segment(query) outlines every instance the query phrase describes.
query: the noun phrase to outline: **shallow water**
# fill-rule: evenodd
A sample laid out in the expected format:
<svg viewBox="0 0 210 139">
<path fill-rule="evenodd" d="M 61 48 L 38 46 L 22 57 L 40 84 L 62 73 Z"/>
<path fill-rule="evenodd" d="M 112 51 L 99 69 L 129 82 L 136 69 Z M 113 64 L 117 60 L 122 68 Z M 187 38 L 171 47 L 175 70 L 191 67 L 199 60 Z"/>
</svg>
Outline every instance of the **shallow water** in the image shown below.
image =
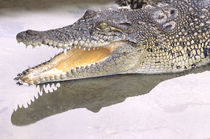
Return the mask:
<svg viewBox="0 0 210 139">
<path fill-rule="evenodd" d="M 0 79 L 0 139 L 25 139 L 66 138 L 78 139 L 82 138 L 89 139 L 135 139 L 144 138 L 149 139 L 160 138 L 201 139 L 210 138 L 210 93 L 209 89 L 210 81 L 210 65 L 192 71 L 178 74 L 150 75 L 120 75 L 89 79 L 64 82 L 41 86 L 37 88 L 34 86 L 18 86 L 13 79 L 18 73 L 24 70 L 29 66 L 33 66 L 47 60 L 52 56 L 56 54 L 58 50 L 50 48 L 44 46 L 33 49 L 30 47 L 26 49 L 23 44 L 18 44 L 15 39 L 15 35 L 19 32 L 27 29 L 42 30 L 61 27 L 72 23 L 81 17 L 87 7 L 95 8 L 97 7 L 83 6 L 81 11 L 81 7 L 56 8 L 46 11 L 30 11 L 20 10 L 16 12 L 8 10 L 0 10 L 4 14 L 0 16 Z"/>
</svg>

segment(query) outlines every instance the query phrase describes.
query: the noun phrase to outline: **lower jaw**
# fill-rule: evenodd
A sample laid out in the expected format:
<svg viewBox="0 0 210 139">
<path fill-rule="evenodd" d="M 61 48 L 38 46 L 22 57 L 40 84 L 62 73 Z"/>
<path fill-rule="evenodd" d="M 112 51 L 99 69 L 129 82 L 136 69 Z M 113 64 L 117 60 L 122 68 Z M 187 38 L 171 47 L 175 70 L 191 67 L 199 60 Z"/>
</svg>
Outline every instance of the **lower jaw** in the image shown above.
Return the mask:
<svg viewBox="0 0 210 139">
<path fill-rule="evenodd" d="M 28 85 L 50 82 L 68 80 L 86 78 L 107 75 L 101 71 L 100 75 L 93 72 L 97 72 L 98 66 L 105 61 L 120 44 L 125 43 L 123 42 L 115 42 L 104 48 L 100 48 L 96 50 L 91 49 L 90 51 L 86 50 L 78 49 L 72 49 L 67 51 L 66 54 L 62 53 L 59 54 L 49 61 L 45 63 L 43 63 L 36 67 L 29 69 L 24 72 L 23 73 L 19 79 L 20 84 L 30 84 Z"/>
</svg>

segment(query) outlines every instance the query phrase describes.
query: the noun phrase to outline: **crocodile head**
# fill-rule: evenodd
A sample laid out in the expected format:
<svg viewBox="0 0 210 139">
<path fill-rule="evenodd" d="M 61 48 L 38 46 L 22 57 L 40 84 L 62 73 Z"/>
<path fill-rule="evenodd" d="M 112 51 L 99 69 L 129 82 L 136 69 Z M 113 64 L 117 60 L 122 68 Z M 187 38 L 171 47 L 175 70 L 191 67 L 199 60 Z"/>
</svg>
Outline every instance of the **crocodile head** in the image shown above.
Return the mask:
<svg viewBox="0 0 210 139">
<path fill-rule="evenodd" d="M 209 63 L 209 15 L 208 0 L 202 2 L 186 0 L 182 1 L 175 1 L 169 4 L 165 3 L 160 3 L 156 6 L 148 5 L 141 9 L 136 10 L 122 9 L 110 9 L 99 11 L 87 10 L 83 17 L 73 24 L 62 28 L 45 31 L 37 31 L 29 30 L 17 34 L 17 40 L 28 45 L 30 44 L 34 46 L 43 44 L 64 49 L 64 52 L 59 54 L 47 62 L 26 70 L 16 77 L 19 83 L 36 84 L 47 82 L 76 79 L 117 74 L 130 73 L 155 73 L 178 72 L 191 69 Z M 190 8 L 194 6 L 198 8 Z"/>
<path fill-rule="evenodd" d="M 87 10 L 82 18 L 81 18 L 73 24 L 65 27 L 51 30 L 44 31 L 40 31 L 28 30 L 17 34 L 16 38 L 18 42 L 22 42 L 26 45 L 32 45 L 33 47 L 44 44 L 52 47 L 63 48 L 64 51 L 60 53 L 53 58 L 46 62 L 34 67 L 28 69 L 19 74 L 16 78 L 20 84 L 24 83 L 29 84 L 37 84 L 47 82 L 66 80 L 76 79 L 108 75 L 124 73 L 128 72 L 136 63 L 139 56 L 134 54 L 138 52 L 137 41 L 135 37 L 135 23 L 130 20 L 133 13 L 127 14 L 129 10 L 127 9 L 118 9 L 114 10 L 108 9 L 107 10 L 101 11 Z"/>
</svg>

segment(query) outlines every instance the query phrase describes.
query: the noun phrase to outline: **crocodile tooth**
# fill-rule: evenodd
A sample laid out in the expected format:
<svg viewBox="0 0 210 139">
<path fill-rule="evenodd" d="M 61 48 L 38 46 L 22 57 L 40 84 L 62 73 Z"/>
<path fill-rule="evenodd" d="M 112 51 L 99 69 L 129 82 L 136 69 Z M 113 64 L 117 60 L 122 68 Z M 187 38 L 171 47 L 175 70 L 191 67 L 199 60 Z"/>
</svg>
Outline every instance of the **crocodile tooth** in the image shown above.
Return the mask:
<svg viewBox="0 0 210 139">
<path fill-rule="evenodd" d="M 67 54 L 67 50 L 65 48 L 64 50 L 64 54 L 66 55 Z"/>
<path fill-rule="evenodd" d="M 78 45 L 78 41 L 74 41 L 74 45 Z"/>
<path fill-rule="evenodd" d="M 45 81 L 49 81 L 49 78 L 48 77 L 44 77 Z"/>
<path fill-rule="evenodd" d="M 80 67 L 76 67 L 76 71 L 79 71 Z"/>
<path fill-rule="evenodd" d="M 64 47 L 67 48 L 68 46 L 68 44 L 64 44 Z"/>
<path fill-rule="evenodd" d="M 87 47 L 91 48 L 92 47 L 90 42 L 89 44 L 88 42 Z"/>
<path fill-rule="evenodd" d="M 94 67 L 94 64 L 91 64 L 90 67 Z"/>
<path fill-rule="evenodd" d="M 84 45 L 85 42 L 84 41 L 80 41 L 79 43 L 80 45 Z"/>
<path fill-rule="evenodd" d="M 69 72 L 66 72 L 66 76 L 70 77 L 71 75 L 71 71 L 67 71 Z"/>
<path fill-rule="evenodd" d="M 50 41 L 47 43 L 52 46 L 54 44 L 52 43 L 54 42 Z"/>
<path fill-rule="evenodd" d="M 54 80 L 54 76 L 50 75 L 49 79 L 50 77 L 50 80 Z"/>
<path fill-rule="evenodd" d="M 91 45 L 92 47 L 96 47 L 96 42 L 95 41 L 91 41 Z"/>
<path fill-rule="evenodd" d="M 95 65 L 97 66 L 101 65 L 100 64 L 96 62 Z"/>
<path fill-rule="evenodd" d="M 63 44 L 62 43 L 58 43 L 58 47 L 60 48 L 64 48 Z"/>
<path fill-rule="evenodd" d="M 83 73 L 85 71 L 85 67 L 83 66 L 80 67 L 80 68 L 82 71 Z"/>
<path fill-rule="evenodd" d="M 34 84 L 39 84 L 40 82 L 36 80 L 35 79 Z"/>
<path fill-rule="evenodd" d="M 32 48 L 34 48 L 38 45 L 35 43 L 30 44 L 32 45 Z"/>
<path fill-rule="evenodd" d="M 31 44 L 28 42 L 23 43 L 27 46 L 29 46 Z"/>
<path fill-rule="evenodd" d="M 31 85 L 35 82 L 31 81 L 27 84 Z"/>
<path fill-rule="evenodd" d="M 64 79 L 66 76 L 63 74 L 61 74 L 60 77 L 60 79 Z"/>
<path fill-rule="evenodd" d="M 60 78 L 56 75 L 54 75 L 54 79 L 57 80 Z"/>
<path fill-rule="evenodd" d="M 71 70 L 71 74 L 74 74 L 75 73 L 75 69 L 73 67 Z"/>
<path fill-rule="evenodd" d="M 62 52 L 62 49 L 59 48 L 58 51 L 58 53 Z"/>
<path fill-rule="evenodd" d="M 40 82 L 43 82 L 44 80 L 44 78 L 42 76 L 39 78 Z"/>
<path fill-rule="evenodd" d="M 88 39 L 87 38 L 86 43 L 90 43 L 90 40 Z"/>
<path fill-rule="evenodd" d="M 85 68 L 85 69 L 89 69 L 90 65 L 86 65 Z"/>
<path fill-rule="evenodd" d="M 57 47 L 57 43 L 54 42 L 52 45 L 55 47 Z"/>
<path fill-rule="evenodd" d="M 63 74 L 64 79 L 67 78 L 66 72 L 65 74 Z"/>
<path fill-rule="evenodd" d="M 42 43 L 40 42 L 39 41 L 37 45 L 40 46 L 41 46 Z"/>
<path fill-rule="evenodd" d="M 72 46 L 73 44 L 73 42 L 69 42 L 69 45 Z"/>
</svg>

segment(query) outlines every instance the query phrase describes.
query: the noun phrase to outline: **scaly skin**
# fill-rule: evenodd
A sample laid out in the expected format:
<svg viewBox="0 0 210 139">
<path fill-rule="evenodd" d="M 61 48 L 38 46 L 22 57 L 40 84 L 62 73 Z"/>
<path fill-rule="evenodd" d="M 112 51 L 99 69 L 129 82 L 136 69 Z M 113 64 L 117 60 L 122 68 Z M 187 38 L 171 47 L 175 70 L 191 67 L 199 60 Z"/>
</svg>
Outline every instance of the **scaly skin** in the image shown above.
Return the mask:
<svg viewBox="0 0 210 139">
<path fill-rule="evenodd" d="M 210 24 L 209 15 L 210 13 L 209 0 L 173 0 L 173 2 L 161 3 L 148 5 L 141 9 L 110 9 L 102 11 L 97 11 L 87 10 L 83 17 L 72 25 L 57 29 L 45 31 L 38 31 L 28 30 L 17 35 L 17 40 L 26 44 L 35 46 L 41 44 L 46 44 L 50 46 L 67 49 L 67 52 L 59 54 L 52 59 L 35 67 L 28 69 L 16 77 L 19 84 L 25 83 L 28 84 L 37 84 L 46 82 L 77 79 L 84 78 L 116 74 L 135 73 L 155 74 L 160 73 L 180 72 L 204 65 L 210 62 L 209 28 Z"/>
<path fill-rule="evenodd" d="M 158 4 L 160 2 L 170 3 L 171 0 L 116 0 L 116 3 L 121 6 L 128 6 L 132 9 L 138 9 L 143 7 L 149 4 L 152 5 Z"/>
</svg>

